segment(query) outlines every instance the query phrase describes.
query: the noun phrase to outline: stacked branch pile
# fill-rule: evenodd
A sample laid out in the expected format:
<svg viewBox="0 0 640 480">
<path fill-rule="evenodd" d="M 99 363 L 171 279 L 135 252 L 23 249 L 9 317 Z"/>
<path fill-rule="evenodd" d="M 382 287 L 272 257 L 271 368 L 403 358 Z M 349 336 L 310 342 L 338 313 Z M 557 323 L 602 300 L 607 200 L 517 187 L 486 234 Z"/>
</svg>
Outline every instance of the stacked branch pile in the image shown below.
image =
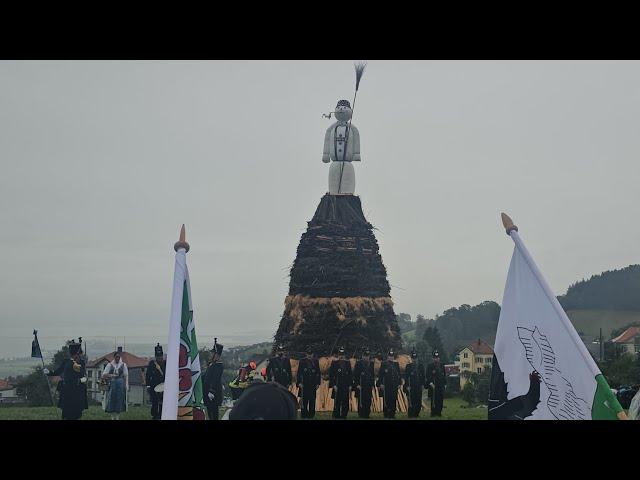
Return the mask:
<svg viewBox="0 0 640 480">
<path fill-rule="evenodd" d="M 339 346 L 345 346 L 347 357 L 358 356 L 366 346 L 374 353 L 385 355 L 389 349 L 402 350 L 402 342 L 390 295 L 390 287 L 372 226 L 365 218 L 359 197 L 352 195 L 334 195 L 326 194 L 321 200 L 313 217 L 301 238 L 290 274 L 289 292 L 285 300 L 285 308 L 275 338 L 275 345 L 282 344 L 292 357 L 308 348 L 320 359 L 323 381 L 318 391 L 317 411 L 325 411 L 333 408 L 327 377 L 329 365 Z M 382 411 L 381 399 L 374 393 L 373 411 Z M 401 391 L 398 402 L 402 412 L 406 410 L 406 399 Z M 351 409 L 356 410 L 356 401 L 352 398 Z M 379 365 L 376 361 L 376 372 Z"/>
</svg>

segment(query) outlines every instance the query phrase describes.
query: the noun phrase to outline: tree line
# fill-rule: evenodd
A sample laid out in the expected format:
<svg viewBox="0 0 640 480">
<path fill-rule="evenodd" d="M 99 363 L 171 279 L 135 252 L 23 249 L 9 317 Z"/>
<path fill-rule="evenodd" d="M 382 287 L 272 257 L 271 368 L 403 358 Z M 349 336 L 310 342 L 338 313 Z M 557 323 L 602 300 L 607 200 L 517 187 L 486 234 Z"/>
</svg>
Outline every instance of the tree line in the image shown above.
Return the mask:
<svg viewBox="0 0 640 480">
<path fill-rule="evenodd" d="M 633 311 L 640 310 L 640 265 L 632 265 L 618 270 L 606 271 L 598 275 L 594 275 L 587 280 L 582 280 L 571 285 L 568 289 L 566 294 L 557 298 L 565 310 L 582 309 L 628 310 Z"/>
</svg>

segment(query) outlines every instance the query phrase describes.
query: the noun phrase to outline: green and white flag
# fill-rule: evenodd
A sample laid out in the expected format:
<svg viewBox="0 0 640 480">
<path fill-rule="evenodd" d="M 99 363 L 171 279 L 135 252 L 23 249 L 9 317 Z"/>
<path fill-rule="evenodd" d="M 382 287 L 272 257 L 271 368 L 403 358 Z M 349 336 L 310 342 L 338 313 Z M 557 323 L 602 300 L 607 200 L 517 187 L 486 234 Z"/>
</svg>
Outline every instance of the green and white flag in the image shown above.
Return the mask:
<svg viewBox="0 0 640 480">
<path fill-rule="evenodd" d="M 176 251 L 172 301 L 168 342 L 165 381 L 161 420 L 205 420 L 204 409 L 202 380 L 199 355 L 196 337 L 188 269 L 186 263 L 186 253 L 189 247 L 184 240 L 184 225 L 181 232 L 180 242 L 176 243 Z"/>
<path fill-rule="evenodd" d="M 614 419 L 624 417 L 624 412 L 594 360 L 590 354 L 536 265 L 516 229 L 511 229 L 509 233 L 515 244 L 506 283 L 496 336 L 489 405 L 489 419 L 569 420 Z"/>
</svg>

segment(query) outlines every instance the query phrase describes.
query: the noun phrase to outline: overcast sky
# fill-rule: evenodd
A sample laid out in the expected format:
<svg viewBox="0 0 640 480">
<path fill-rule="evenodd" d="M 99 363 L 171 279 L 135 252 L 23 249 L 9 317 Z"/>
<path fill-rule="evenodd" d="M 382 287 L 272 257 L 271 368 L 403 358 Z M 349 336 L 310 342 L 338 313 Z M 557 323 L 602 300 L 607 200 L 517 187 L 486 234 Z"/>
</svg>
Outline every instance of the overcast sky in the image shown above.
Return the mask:
<svg viewBox="0 0 640 480">
<path fill-rule="evenodd" d="M 322 117 L 342 98 L 352 100 L 354 77 L 351 61 L 124 61 L 22 62 L 2 61 L 0 71 L 0 356 L 28 354 L 31 330 L 37 327 L 50 344 L 58 338 L 126 336 L 130 341 L 166 342 L 174 260 L 173 245 L 184 222 L 191 249 L 188 255 L 197 332 L 205 344 L 234 335 L 268 340 L 277 328 L 299 239 L 327 187 L 328 166 L 321 162 L 324 133 L 330 121 Z M 359 92 L 354 121 L 361 134 L 362 163 L 356 166 L 356 189 L 368 219 L 375 227 L 397 311 L 432 316 L 450 307 L 489 299 L 500 302 L 513 245 L 500 225 L 499 212 L 508 211 L 554 291 L 560 295 L 572 282 L 600 272 L 638 262 L 640 227 L 638 219 L 640 62 L 490 61 L 369 61 Z"/>
</svg>

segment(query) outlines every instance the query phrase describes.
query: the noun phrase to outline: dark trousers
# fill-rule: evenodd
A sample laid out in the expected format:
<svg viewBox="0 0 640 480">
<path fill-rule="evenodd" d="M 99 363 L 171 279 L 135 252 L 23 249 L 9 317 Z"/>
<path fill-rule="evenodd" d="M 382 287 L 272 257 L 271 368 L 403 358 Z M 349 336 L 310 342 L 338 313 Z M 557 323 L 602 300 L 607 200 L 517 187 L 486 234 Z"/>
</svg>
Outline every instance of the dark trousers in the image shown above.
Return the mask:
<svg viewBox="0 0 640 480">
<path fill-rule="evenodd" d="M 372 385 L 364 385 L 359 389 L 358 394 L 358 416 L 361 418 L 369 418 L 371 409 L 372 397 Z"/>
<path fill-rule="evenodd" d="M 350 390 L 348 386 L 338 387 L 335 394 L 334 403 L 333 418 L 338 418 L 343 419 L 347 417 L 349 410 L 349 396 Z"/>
<path fill-rule="evenodd" d="M 432 390 L 431 401 L 431 416 L 441 416 L 443 405 L 443 387 L 436 387 Z"/>
<path fill-rule="evenodd" d="M 384 404 L 383 413 L 385 418 L 395 418 L 398 387 L 396 386 L 389 387 L 385 386 L 384 391 Z"/>
<path fill-rule="evenodd" d="M 303 386 L 302 390 L 301 413 L 301 418 L 315 418 L 316 395 L 316 391 L 315 386 Z"/>
<path fill-rule="evenodd" d="M 422 387 L 409 388 L 408 400 L 409 402 L 408 409 L 408 417 L 413 418 L 419 417 L 422 407 Z"/>
<path fill-rule="evenodd" d="M 152 420 L 160 420 L 161 418 L 162 404 L 160 395 L 152 390 L 149 395 L 150 395 L 151 405 L 151 414 Z"/>
<path fill-rule="evenodd" d="M 219 408 L 217 405 L 213 404 L 208 404 L 206 405 L 208 417 L 209 420 L 219 420 Z"/>
</svg>

